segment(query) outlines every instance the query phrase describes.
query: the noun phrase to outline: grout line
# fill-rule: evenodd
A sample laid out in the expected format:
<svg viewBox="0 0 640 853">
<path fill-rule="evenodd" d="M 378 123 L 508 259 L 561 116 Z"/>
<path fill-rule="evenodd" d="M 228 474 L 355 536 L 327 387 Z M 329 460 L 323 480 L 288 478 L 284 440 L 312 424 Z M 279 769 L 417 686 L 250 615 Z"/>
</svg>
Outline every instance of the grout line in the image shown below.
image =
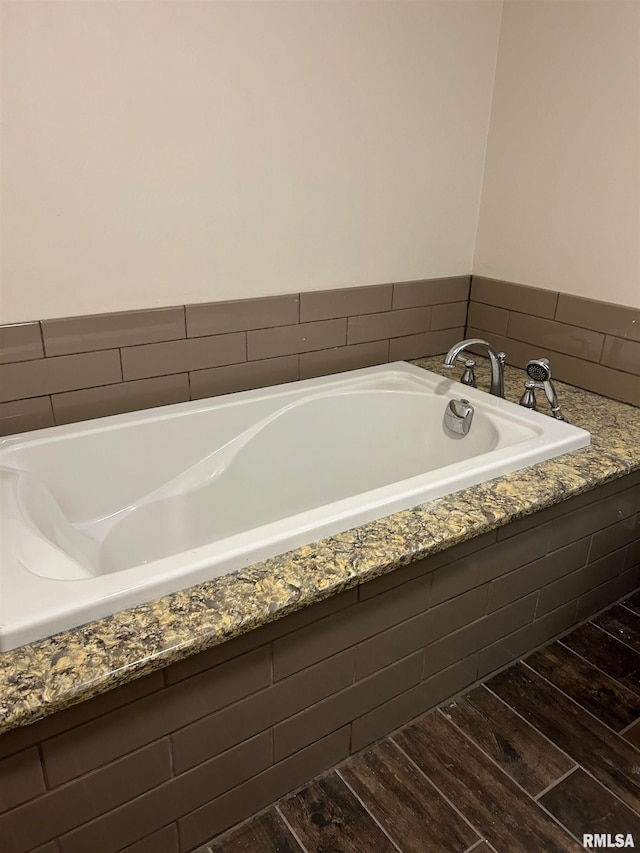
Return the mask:
<svg viewBox="0 0 640 853">
<path fill-rule="evenodd" d="M 485 838 L 481 838 L 472 845 L 466 849 L 463 853 L 472 853 L 472 851 L 477 850 L 478 847 L 483 844 L 488 844 Z"/>
<path fill-rule="evenodd" d="M 47 358 L 47 353 L 44 336 L 44 331 L 42 327 L 42 321 L 37 321 L 39 329 L 40 337 L 42 345 L 43 358 Z"/>
<path fill-rule="evenodd" d="M 543 739 L 566 758 L 574 764 L 574 768 L 579 766 L 575 759 L 568 753 L 560 747 L 515 709 L 484 683 L 480 686 L 488 691 L 491 695 L 515 714 L 529 726 L 535 730 Z M 510 665 L 512 666 L 516 663 L 523 661 L 516 661 Z M 503 672 L 508 670 L 504 669 Z"/>
<path fill-rule="evenodd" d="M 637 654 L 638 654 L 637 650 L 630 646 L 626 643 L 611 634 L 607 631 L 602 628 L 593 621 L 594 617 L 593 616 L 588 619 L 580 624 L 581 625 L 576 625 L 576 628 L 582 627 L 582 625 L 592 625 L 600 631 L 607 637 L 609 637 Z M 576 655 L 589 663 L 601 672 L 607 675 L 623 687 L 625 686 L 614 676 L 609 674 L 609 673 L 602 669 L 596 664 L 591 662 L 588 658 L 578 652 L 574 651 L 570 645 L 566 647 Z M 606 610 L 610 610 L 613 604 L 611 604 L 599 612 L 594 615 L 599 616 L 602 612 L 603 614 Z M 636 670 L 631 670 L 632 673 Z M 631 675 L 628 672 L 627 675 Z M 626 689 L 629 690 L 628 686 Z M 633 689 L 631 692 L 633 693 Z"/>
<path fill-rule="evenodd" d="M 162 739 L 162 740 L 166 739 L 168 741 L 169 759 L 171 775 L 170 778 L 174 778 L 179 774 L 176 774 L 175 769 L 174 748 L 173 739 L 171 735 L 167 737 Z"/>
<path fill-rule="evenodd" d="M 381 830 L 390 841 L 394 847 L 399 853 L 403 853 L 402 847 L 400 847 L 382 824 L 367 806 L 365 802 L 341 774 L 339 768 L 336 768 L 336 774 L 343 783 L 362 806 L 366 813 Z"/>
<path fill-rule="evenodd" d="M 639 723 L 640 717 L 638 717 L 618 732 L 616 733 L 621 737 L 625 735 L 628 731 Z M 634 744 L 629 744 L 632 746 Z"/>
<path fill-rule="evenodd" d="M 536 800 L 534 800 L 537 807 L 544 813 L 558 826 L 579 844 L 582 844 L 582 837 L 579 837 L 556 817 L 553 813 L 548 810 L 543 804 Z"/>
<path fill-rule="evenodd" d="M 632 646 L 622 638 L 620 638 L 604 627 L 594 622 L 593 621 L 594 626 L 600 630 L 605 634 L 615 639 L 622 644 L 633 651 L 638 655 L 638 650 L 633 646 Z"/>
<path fill-rule="evenodd" d="M 419 773 L 435 791 L 437 795 L 443 799 L 449 806 L 472 830 L 478 837 L 476 844 L 485 839 L 485 834 L 478 829 L 457 807 L 454 803 L 435 783 L 395 740 L 393 737 L 389 737 L 390 742 Z M 409 723 L 402 727 L 400 731 L 408 727 L 413 723 Z M 436 711 L 434 708 L 432 713 Z M 427 716 L 423 714 L 423 718 Z"/>
<path fill-rule="evenodd" d="M 304 853 L 310 853 L 307 849 L 293 827 L 288 820 L 280 808 L 279 804 L 275 804 L 273 808 L 275 812 L 280 818 L 283 822 L 303 852 Z"/>
<path fill-rule="evenodd" d="M 477 741 L 456 723 L 451 718 L 447 717 L 442 708 L 438 709 L 447 722 L 460 732 L 466 740 L 473 744 L 499 771 L 501 775 L 515 784 L 526 796 L 528 800 L 535 800 L 535 797 L 524 788 L 520 783 L 507 773 L 501 765 L 488 753 L 480 745 Z M 574 771 L 573 767 L 570 772 Z"/>
<path fill-rule="evenodd" d="M 578 770 L 581 766 L 577 762 L 574 766 L 567 771 L 542 790 L 537 794 L 532 796 L 536 802 L 563 781 Z"/>
<path fill-rule="evenodd" d="M 53 394 L 47 395 L 48 402 L 53 424 L 58 426 L 57 422 L 55 410 L 53 403 Z"/>
<path fill-rule="evenodd" d="M 557 641 L 578 657 L 588 663 L 601 673 L 607 676 L 616 682 L 621 687 L 635 695 L 640 696 L 624 684 L 617 678 L 604 670 L 588 658 L 576 651 L 570 646 L 562 641 L 571 634 L 567 634 Z M 581 624 L 593 624 L 589 621 Z"/>
<path fill-rule="evenodd" d="M 631 811 L 632 813 L 640 815 L 640 807 L 633 808 L 624 800 L 601 780 L 597 778 L 594 774 L 582 765 L 577 766 L 581 770 L 615 799 L 625 807 Z"/>
<path fill-rule="evenodd" d="M 577 761 L 568 753 L 557 744 L 552 741 L 539 729 L 523 717 L 520 713 L 484 684 L 482 686 L 494 695 L 500 701 L 508 707 L 528 724 L 534 728 L 540 735 L 554 747 L 568 758 L 575 763 L 576 767 L 574 769 L 578 768 L 582 770 L 620 802 L 633 811 L 628 803 L 606 785 L 602 780 L 597 778 L 593 773 Z M 633 747 L 632 743 L 627 745 Z"/>
<path fill-rule="evenodd" d="M 526 660 L 522 660 L 521 663 L 537 676 L 547 683 L 556 691 L 570 701 L 574 705 L 579 708 L 594 720 L 605 728 L 609 732 L 615 735 L 617 733 L 612 727 L 605 723 L 598 717 L 594 713 L 590 711 L 564 690 L 529 664 L 528 664 Z"/>
</svg>

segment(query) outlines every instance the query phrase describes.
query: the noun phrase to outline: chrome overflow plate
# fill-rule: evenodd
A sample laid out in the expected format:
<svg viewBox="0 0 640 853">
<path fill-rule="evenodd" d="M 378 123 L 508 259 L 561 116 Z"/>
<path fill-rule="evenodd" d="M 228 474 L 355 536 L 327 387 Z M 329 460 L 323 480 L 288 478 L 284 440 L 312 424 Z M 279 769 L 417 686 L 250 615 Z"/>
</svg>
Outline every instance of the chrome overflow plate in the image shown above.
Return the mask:
<svg viewBox="0 0 640 853">
<path fill-rule="evenodd" d="M 450 400 L 445 409 L 443 422 L 444 426 L 448 431 L 457 435 L 467 435 L 471 427 L 474 413 L 474 408 L 468 400 L 462 398 Z"/>
</svg>

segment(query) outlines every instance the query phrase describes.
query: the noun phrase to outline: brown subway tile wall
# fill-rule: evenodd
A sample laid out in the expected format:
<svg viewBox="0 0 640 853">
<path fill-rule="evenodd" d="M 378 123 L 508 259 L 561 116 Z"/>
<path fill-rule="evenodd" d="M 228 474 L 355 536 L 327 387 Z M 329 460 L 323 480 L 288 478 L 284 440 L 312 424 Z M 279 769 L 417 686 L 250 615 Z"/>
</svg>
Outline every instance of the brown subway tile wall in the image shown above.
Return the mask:
<svg viewBox="0 0 640 853">
<path fill-rule="evenodd" d="M 422 357 L 422 354 L 428 353 L 433 355 L 446 352 L 454 344 L 464 338 L 464 326 L 457 328 L 428 332 L 395 338 L 389 341 L 389 362 Z"/>
<path fill-rule="evenodd" d="M 52 407 L 52 400 L 50 396 L 45 396 L 13 401 L 0 404 L 0 434 L 7 434 L 55 426 L 54 414 Z"/>
<path fill-rule="evenodd" d="M 302 353 L 344 345 L 346 341 L 346 332 L 347 322 L 345 318 L 332 320 L 318 321 L 268 329 L 248 331 L 247 336 L 247 356 L 249 360 L 268 358 L 297 353 Z"/>
<path fill-rule="evenodd" d="M 304 322 L 352 316 L 356 315 L 390 311 L 392 306 L 392 285 L 378 285 L 380 286 L 352 288 L 304 293 L 300 294 L 300 322 Z"/>
<path fill-rule="evenodd" d="M 290 355 L 243 363 L 194 371 L 190 374 L 191 399 L 198 399 L 295 381 L 299 379 L 299 367 L 297 355 Z"/>
<path fill-rule="evenodd" d="M 470 296 L 470 301 L 498 307 L 511 311 L 550 319 L 554 319 L 559 293 L 551 291 L 473 275 Z"/>
<path fill-rule="evenodd" d="M 470 279 L 469 276 L 349 288 L 204 304 L 57 319 L 9 325 L 0 328 L 0 435 L 8 434 L 278 384 L 397 360 L 435 354 L 446 349 L 463 335 Z"/>
<path fill-rule="evenodd" d="M 605 337 L 600 333 L 560 323 L 553 321 L 515 312 L 510 312 L 507 332 L 507 336 L 519 340 L 549 349 L 557 352 L 561 352 L 591 361 L 598 361 L 601 356 Z"/>
<path fill-rule="evenodd" d="M 507 334 L 507 328 L 509 317 L 509 312 L 504 309 L 474 301 L 470 301 L 468 307 L 467 322 L 468 328 L 475 328 L 484 329 L 493 333 L 503 336 Z"/>
<path fill-rule="evenodd" d="M 0 738 L 0 757 L 14 754 L 22 750 L 98 717 L 110 711 L 128 704 L 141 697 L 160 690 L 166 684 L 162 672 L 156 672 L 87 701 L 71 707 L 31 725 L 15 729 Z"/>
<path fill-rule="evenodd" d="M 601 360 L 603 364 L 616 369 L 632 373 L 637 373 L 640 369 L 640 342 L 623 339 L 607 335 L 605 339 L 604 347 Z"/>
<path fill-rule="evenodd" d="M 56 424 L 62 424 L 182 402 L 190 400 L 189 379 L 188 374 L 183 373 L 126 382 L 52 395 L 51 400 Z"/>
<path fill-rule="evenodd" d="M 62 356 L 0 365 L 0 401 L 4 402 L 54 393 L 111 384 L 122 380 L 119 350 L 107 350 L 83 354 Z"/>
<path fill-rule="evenodd" d="M 428 558 L 291 615 L 95 699 L 0 737 L 0 835 L 3 853 L 30 853 L 42 846 L 58 853 L 189 853 L 199 845 L 377 739 L 569 628 L 636 587 L 640 574 L 640 476 L 630 475 L 528 519 Z"/>
<path fill-rule="evenodd" d="M 184 309 L 180 307 L 114 313 L 48 320 L 41 323 L 46 355 L 51 356 L 114 348 L 122 346 L 166 341 L 179 339 L 185 337 L 185 322 Z"/>
<path fill-rule="evenodd" d="M 40 328 L 38 322 L 14 324 L 0 326 L 0 363 L 8 363 L 40 358 L 44 356 L 43 346 Z"/>
<path fill-rule="evenodd" d="M 554 378 L 620 401 L 640 406 L 640 310 L 507 282 L 474 276 L 472 280 L 466 336 L 487 338 L 497 348 L 506 352 L 507 363 L 522 367 L 532 358 L 549 357 Z"/>
<path fill-rule="evenodd" d="M 167 375 L 246 361 L 246 339 L 243 333 L 232 333 L 215 336 L 203 337 L 163 343 L 127 347 L 122 350 L 122 361 L 123 379 L 128 380 Z"/>
<path fill-rule="evenodd" d="M 179 840 L 177 823 L 173 823 L 139 841 L 123 849 L 121 853 L 179 853 Z"/>
<path fill-rule="evenodd" d="M 299 295 L 280 296 L 186 306 L 187 337 L 208 336 L 234 332 L 296 324 L 299 319 Z"/>
<path fill-rule="evenodd" d="M 393 289 L 392 309 L 399 309 L 440 304 L 452 302 L 467 301 L 469 296 L 470 276 L 458 276 L 445 278 L 421 280 L 394 284 Z"/>
<path fill-rule="evenodd" d="M 381 340 L 301 354 L 299 358 L 300 379 L 304 379 L 385 363 L 389 360 L 389 341 Z"/>
<path fill-rule="evenodd" d="M 45 785 L 38 748 L 34 747 L 0 761 L 0 813 L 19 805 L 45 792 Z"/>
<path fill-rule="evenodd" d="M 407 308 L 394 311 L 350 317 L 348 322 L 347 343 L 352 344 L 420 333 L 430 327 L 431 308 Z"/>
<path fill-rule="evenodd" d="M 153 694 L 46 741 L 42 748 L 44 766 L 49 784 L 53 787 L 67 782 L 82 772 L 88 772 L 133 750 L 137 749 L 245 696 L 262 689 L 270 683 L 270 650 L 265 646 L 231 661 L 197 675 L 185 682 L 165 689 L 157 697 Z"/>
<path fill-rule="evenodd" d="M 322 700 L 352 685 L 356 650 L 349 649 L 302 671 L 267 688 L 181 729 L 172 738 L 175 772 L 181 772 L 267 728 L 278 724 L 288 715 L 296 714 L 311 706 L 318 707 Z"/>
<path fill-rule="evenodd" d="M 165 739 L 96 771 L 40 796 L 0 817 L 0 838 L 6 839 L 17 848 L 29 850 L 41 843 L 54 838 L 58 838 L 82 824 L 121 805 L 167 781 L 171 776 L 171 759 L 168 743 Z"/>
<path fill-rule="evenodd" d="M 615 337 L 640 341 L 640 309 L 633 309 L 603 301 L 593 300 L 561 293 L 560 292 L 555 318 L 559 321 L 585 328 L 603 332 Z"/>
<path fill-rule="evenodd" d="M 460 301 L 462 302 L 448 303 L 433 306 L 431 313 L 431 329 L 435 331 L 465 326 L 467 313 L 468 301 Z"/>
</svg>

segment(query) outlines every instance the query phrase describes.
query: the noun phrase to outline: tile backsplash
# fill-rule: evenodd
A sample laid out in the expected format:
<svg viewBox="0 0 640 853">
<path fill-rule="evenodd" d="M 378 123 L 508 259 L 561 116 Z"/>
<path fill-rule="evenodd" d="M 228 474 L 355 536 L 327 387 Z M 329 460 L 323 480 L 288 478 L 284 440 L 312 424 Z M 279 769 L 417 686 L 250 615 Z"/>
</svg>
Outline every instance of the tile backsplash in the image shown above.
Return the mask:
<svg viewBox="0 0 640 853">
<path fill-rule="evenodd" d="M 466 331 L 467 336 L 488 338 L 494 345 L 507 353 L 507 363 L 522 367 L 532 358 L 549 357 L 553 376 L 560 380 L 620 401 L 640 406 L 640 310 L 552 291 L 474 276 L 472 281 Z"/>
<path fill-rule="evenodd" d="M 463 336 L 485 338 L 507 353 L 507 363 L 522 367 L 531 357 L 549 357 L 555 378 L 621 401 L 640 406 L 640 310 L 484 277 L 460 276 L 362 287 L 30 322 L 0 327 L 0 431 L 2 435 L 298 380 L 361 367 L 443 353 Z"/>
<path fill-rule="evenodd" d="M 0 327 L 0 434 L 7 434 L 297 380 L 350 369 L 444 352 L 464 335 L 471 277 L 453 277 L 232 301 L 48 320 Z"/>
</svg>

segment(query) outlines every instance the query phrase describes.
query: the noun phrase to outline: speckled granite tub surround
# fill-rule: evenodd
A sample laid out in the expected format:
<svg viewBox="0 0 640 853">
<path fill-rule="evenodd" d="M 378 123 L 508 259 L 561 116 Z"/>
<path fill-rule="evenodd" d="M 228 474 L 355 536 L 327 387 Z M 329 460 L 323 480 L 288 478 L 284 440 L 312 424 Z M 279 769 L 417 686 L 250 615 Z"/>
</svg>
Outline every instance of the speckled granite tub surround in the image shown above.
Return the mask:
<svg viewBox="0 0 640 853">
<path fill-rule="evenodd" d="M 570 421 L 592 432 L 592 445 L 575 453 L 552 460 L 348 531 L 213 581 L 4 654 L 0 656 L 0 732 L 26 724 L 214 646 L 337 593 L 462 542 L 640 468 L 640 410 L 575 388 L 558 384 L 560 399 Z M 506 397 L 515 401 L 521 394 L 523 373 L 506 368 Z M 441 358 L 429 358 L 415 363 L 439 373 Z M 486 367 L 480 364 L 478 385 L 486 388 Z"/>
</svg>

